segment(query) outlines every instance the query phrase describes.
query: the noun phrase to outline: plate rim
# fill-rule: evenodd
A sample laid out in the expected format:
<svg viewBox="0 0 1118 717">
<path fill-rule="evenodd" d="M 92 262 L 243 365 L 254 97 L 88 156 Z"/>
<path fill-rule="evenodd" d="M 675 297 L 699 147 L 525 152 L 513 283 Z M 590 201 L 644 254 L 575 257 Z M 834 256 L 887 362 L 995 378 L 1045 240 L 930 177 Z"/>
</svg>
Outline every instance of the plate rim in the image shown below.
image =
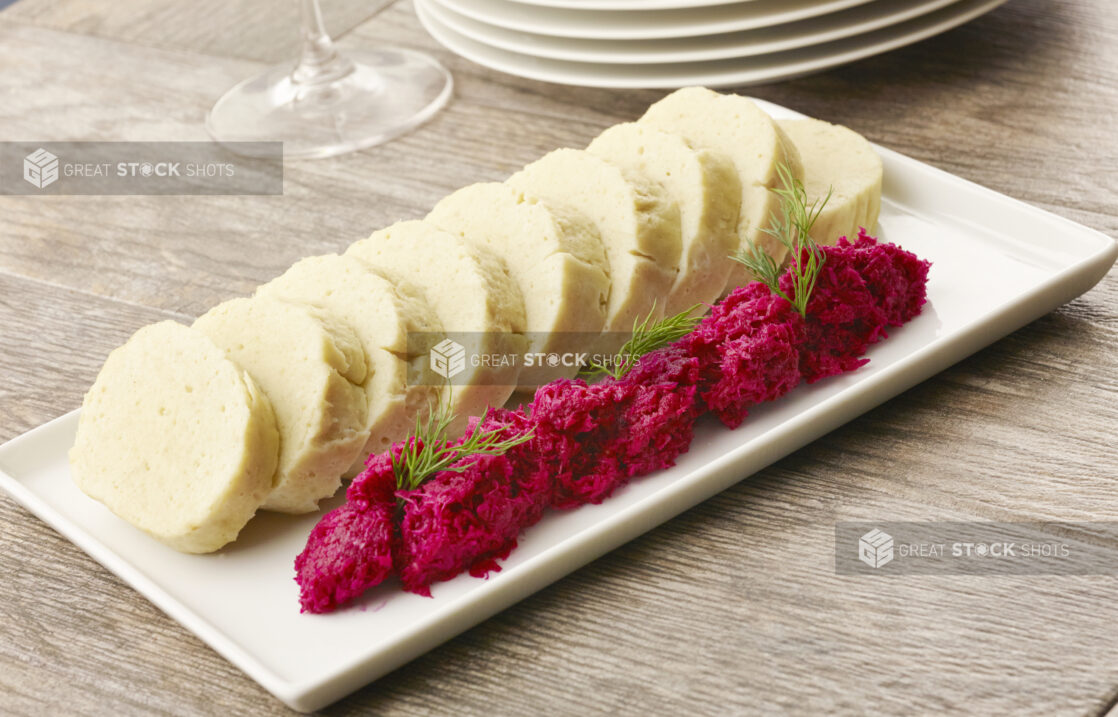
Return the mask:
<svg viewBox="0 0 1118 717">
<path fill-rule="evenodd" d="M 997 8 L 1009 0 L 958 0 L 934 12 L 876 30 L 868 35 L 879 35 L 882 39 L 868 46 L 854 43 L 858 36 L 846 38 L 822 45 L 766 55 L 695 63 L 666 63 L 660 66 L 689 67 L 720 65 L 718 70 L 708 69 L 706 74 L 682 74 L 670 77 L 654 76 L 611 77 L 601 72 L 610 68 L 631 68 L 635 66 L 597 63 L 577 63 L 535 57 L 492 47 L 464 37 L 439 23 L 418 3 L 414 4 L 417 18 L 434 40 L 451 52 L 469 61 L 495 71 L 543 82 L 575 86 L 614 89 L 662 89 L 698 85 L 714 88 L 730 88 L 779 81 L 815 73 L 901 48 L 946 32 Z M 782 55 L 789 56 L 791 61 L 764 69 L 741 69 L 742 62 L 776 58 Z M 588 73 L 572 75 L 561 66 L 584 65 Z M 813 51 L 826 50 L 829 45 L 833 52 L 806 59 L 795 59 Z M 473 50 L 462 50 L 463 43 L 482 46 L 487 51 L 484 56 Z M 496 61 L 491 53 L 508 56 Z M 969 9 L 959 10 L 965 4 Z M 541 66 L 554 68 L 540 70 Z"/>
<path fill-rule="evenodd" d="M 634 7 L 634 0 L 590 0 L 590 2 L 580 2 L 580 0 L 508 0 L 519 4 L 547 8 L 576 10 L 639 11 L 670 9 L 681 9 L 700 8 L 734 4 L 742 4 L 758 0 L 641 0 L 644 4 L 639 7 Z"/>
<path fill-rule="evenodd" d="M 548 12 L 552 15 L 568 14 L 575 17 L 580 12 L 561 8 L 538 8 L 534 15 L 523 5 L 506 15 L 498 11 L 479 9 L 474 3 L 514 3 L 514 0 L 438 0 L 444 5 L 462 15 L 478 21 L 512 30 L 560 37 L 616 40 L 655 39 L 713 35 L 785 24 L 831 13 L 880 0 L 817 0 L 795 10 L 779 9 L 742 18 L 734 18 L 729 4 L 700 8 L 696 10 L 672 9 L 649 11 L 643 15 L 660 14 L 655 25 L 634 27 L 620 19 L 616 27 L 602 26 L 602 16 L 608 14 L 625 14 L 624 11 L 586 11 L 599 18 L 587 17 L 581 27 L 567 27 L 548 20 Z M 704 12 L 708 15 L 728 15 L 732 17 L 695 20 L 693 15 Z M 676 17 L 666 17 L 670 12 Z M 740 3 L 748 7 L 751 3 Z"/>
<path fill-rule="evenodd" d="M 963 0 L 905 0 L 912 4 L 899 12 L 891 8 L 878 12 L 872 19 L 852 20 L 838 29 L 810 31 L 777 41 L 752 41 L 743 37 L 734 45 L 714 49 L 625 51 L 624 45 L 631 43 L 653 43 L 657 40 L 616 41 L 586 38 L 584 42 L 601 44 L 602 50 L 572 50 L 561 46 L 557 49 L 530 47 L 536 41 L 581 41 L 581 38 L 564 38 L 510 29 L 464 16 L 438 0 L 414 0 L 417 9 L 420 5 L 438 22 L 467 39 L 505 51 L 543 59 L 600 64 L 651 64 L 705 62 L 780 53 L 841 40 L 890 27 L 940 10 Z M 789 27 L 875 8 L 886 8 L 885 4 L 870 2 L 828 14 L 780 25 Z M 716 37 L 736 35 L 760 35 L 772 27 L 721 34 Z M 698 42 L 704 37 L 664 38 Z"/>
</svg>

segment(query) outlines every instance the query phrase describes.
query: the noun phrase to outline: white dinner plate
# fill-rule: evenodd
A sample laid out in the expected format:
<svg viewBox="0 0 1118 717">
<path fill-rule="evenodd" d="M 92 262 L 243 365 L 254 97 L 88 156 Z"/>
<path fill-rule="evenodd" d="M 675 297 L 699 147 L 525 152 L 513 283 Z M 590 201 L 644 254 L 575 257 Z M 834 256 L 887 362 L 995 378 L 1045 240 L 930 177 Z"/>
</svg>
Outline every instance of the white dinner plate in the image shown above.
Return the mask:
<svg viewBox="0 0 1118 717">
<path fill-rule="evenodd" d="M 851 373 L 799 387 L 780 400 L 752 409 L 749 419 L 736 431 L 702 420 L 690 451 L 674 467 L 636 480 L 603 503 L 551 514 L 526 532 L 499 572 L 484 580 L 464 575 L 433 586 L 431 599 L 403 592 L 395 580 L 372 589 L 356 606 L 328 615 L 300 614 L 292 564 L 318 516 L 259 515 L 235 543 L 214 555 L 184 555 L 167 548 L 123 522 L 73 486 L 66 456 L 76 434 L 77 410 L 0 446 L 0 487 L 294 709 L 315 710 L 374 680 L 574 570 L 744 478 L 1084 292 L 1100 280 L 1118 256 L 1118 245 L 1103 234 L 978 186 L 891 151 L 878 148 L 884 161 L 885 181 L 879 235 L 933 262 L 928 288 L 929 302 L 921 315 L 869 350 L 870 363 Z M 794 112 L 763 102 L 762 107 L 779 117 L 797 117 Z"/>
<path fill-rule="evenodd" d="M 556 37 L 507 29 L 481 22 L 460 14 L 434 0 L 415 0 L 434 21 L 470 40 L 500 49 L 537 57 L 574 62 L 617 64 L 642 64 L 699 62 L 767 54 L 827 43 L 897 24 L 935 11 L 960 0 L 880 0 L 807 20 L 753 30 L 709 36 L 669 38 L 650 40 L 609 40 Z"/>
<path fill-rule="evenodd" d="M 813 17 L 867 3 L 875 0 L 760 0 L 693 9 L 656 10 L 639 12 L 598 10 L 581 11 L 558 8 L 528 6 L 507 0 L 439 0 L 442 4 L 460 14 L 478 21 L 514 30 L 560 37 L 629 40 L 702 36 L 766 27 Z"/>
<path fill-rule="evenodd" d="M 510 0 L 519 4 L 577 10 L 608 10 L 639 11 L 669 9 L 697 8 L 757 1 L 758 0 Z"/>
<path fill-rule="evenodd" d="M 581 86 L 615 88 L 675 88 L 693 85 L 712 87 L 736 87 L 777 81 L 810 74 L 902 47 L 944 32 L 979 16 L 1002 4 L 1007 0 L 959 0 L 929 14 L 867 33 L 819 45 L 776 53 L 703 62 L 675 62 L 651 64 L 626 64 L 574 62 L 538 57 L 502 49 L 468 38 L 439 21 L 427 9 L 432 0 L 420 0 L 415 7 L 420 21 L 433 38 L 448 49 L 476 63 L 498 71 L 541 81 Z"/>
</svg>

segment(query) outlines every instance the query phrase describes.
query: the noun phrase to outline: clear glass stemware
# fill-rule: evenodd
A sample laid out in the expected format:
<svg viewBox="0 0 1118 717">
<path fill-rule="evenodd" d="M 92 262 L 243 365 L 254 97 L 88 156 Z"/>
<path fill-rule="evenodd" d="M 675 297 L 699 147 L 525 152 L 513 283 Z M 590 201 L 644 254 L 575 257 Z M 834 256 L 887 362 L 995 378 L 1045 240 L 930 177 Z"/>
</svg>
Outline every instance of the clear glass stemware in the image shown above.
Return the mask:
<svg viewBox="0 0 1118 717">
<path fill-rule="evenodd" d="M 224 143 L 244 141 L 283 141 L 285 158 L 327 157 L 383 143 L 410 130 L 431 118 L 447 103 L 452 91 L 452 77 L 436 60 L 422 53 L 398 48 L 385 48 L 339 52 L 326 32 L 318 0 L 300 0 L 302 52 L 294 67 L 289 63 L 273 67 L 234 86 L 218 100 L 206 118 L 206 129 L 215 140 Z"/>
</svg>

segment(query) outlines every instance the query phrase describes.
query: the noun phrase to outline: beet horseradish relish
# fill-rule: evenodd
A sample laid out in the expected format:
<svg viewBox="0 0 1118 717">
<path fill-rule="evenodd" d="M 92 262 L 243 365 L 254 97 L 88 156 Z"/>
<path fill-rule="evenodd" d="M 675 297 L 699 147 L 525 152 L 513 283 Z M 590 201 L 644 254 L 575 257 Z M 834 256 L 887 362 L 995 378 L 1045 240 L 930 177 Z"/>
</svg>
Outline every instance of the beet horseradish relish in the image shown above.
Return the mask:
<svg viewBox="0 0 1118 717">
<path fill-rule="evenodd" d="M 396 573 L 407 591 L 428 595 L 430 584 L 465 572 L 484 577 L 516 546 L 517 537 L 548 509 L 566 509 L 602 501 L 630 479 L 673 465 L 676 457 L 689 449 L 695 420 L 708 410 L 730 429 L 740 425 L 753 405 L 779 398 L 803 381 L 809 383 L 861 367 L 867 347 L 886 337 L 888 326 L 899 326 L 916 316 L 925 302 L 929 263 L 891 244 L 878 242 L 863 231 L 853 243 L 843 238 L 832 247 L 806 246 L 787 269 L 735 289 L 681 337 L 642 356 L 630 367 L 591 384 L 581 378 L 557 380 L 538 388 L 531 403 L 516 410 L 490 409 L 482 419 L 472 418 L 465 437 L 427 446 L 415 435 L 368 459 L 366 468 L 347 489 L 348 502 L 322 517 L 295 563 L 302 611 L 330 612 Z M 811 251 L 819 262 L 804 285 L 804 270 Z"/>
</svg>

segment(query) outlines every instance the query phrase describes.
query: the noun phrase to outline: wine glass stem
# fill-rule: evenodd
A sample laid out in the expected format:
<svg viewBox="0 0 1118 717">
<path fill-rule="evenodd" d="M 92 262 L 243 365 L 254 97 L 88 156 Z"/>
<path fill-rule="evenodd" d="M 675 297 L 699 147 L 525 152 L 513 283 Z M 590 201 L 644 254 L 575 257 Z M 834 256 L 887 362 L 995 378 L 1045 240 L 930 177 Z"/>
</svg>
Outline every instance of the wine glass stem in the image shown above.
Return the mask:
<svg viewBox="0 0 1118 717">
<path fill-rule="evenodd" d="M 301 25 L 301 54 L 299 60 L 292 73 L 292 81 L 298 84 L 309 85 L 333 82 L 353 72 L 353 63 L 338 53 L 325 29 L 319 0 L 298 0 L 300 5 Z"/>
</svg>

